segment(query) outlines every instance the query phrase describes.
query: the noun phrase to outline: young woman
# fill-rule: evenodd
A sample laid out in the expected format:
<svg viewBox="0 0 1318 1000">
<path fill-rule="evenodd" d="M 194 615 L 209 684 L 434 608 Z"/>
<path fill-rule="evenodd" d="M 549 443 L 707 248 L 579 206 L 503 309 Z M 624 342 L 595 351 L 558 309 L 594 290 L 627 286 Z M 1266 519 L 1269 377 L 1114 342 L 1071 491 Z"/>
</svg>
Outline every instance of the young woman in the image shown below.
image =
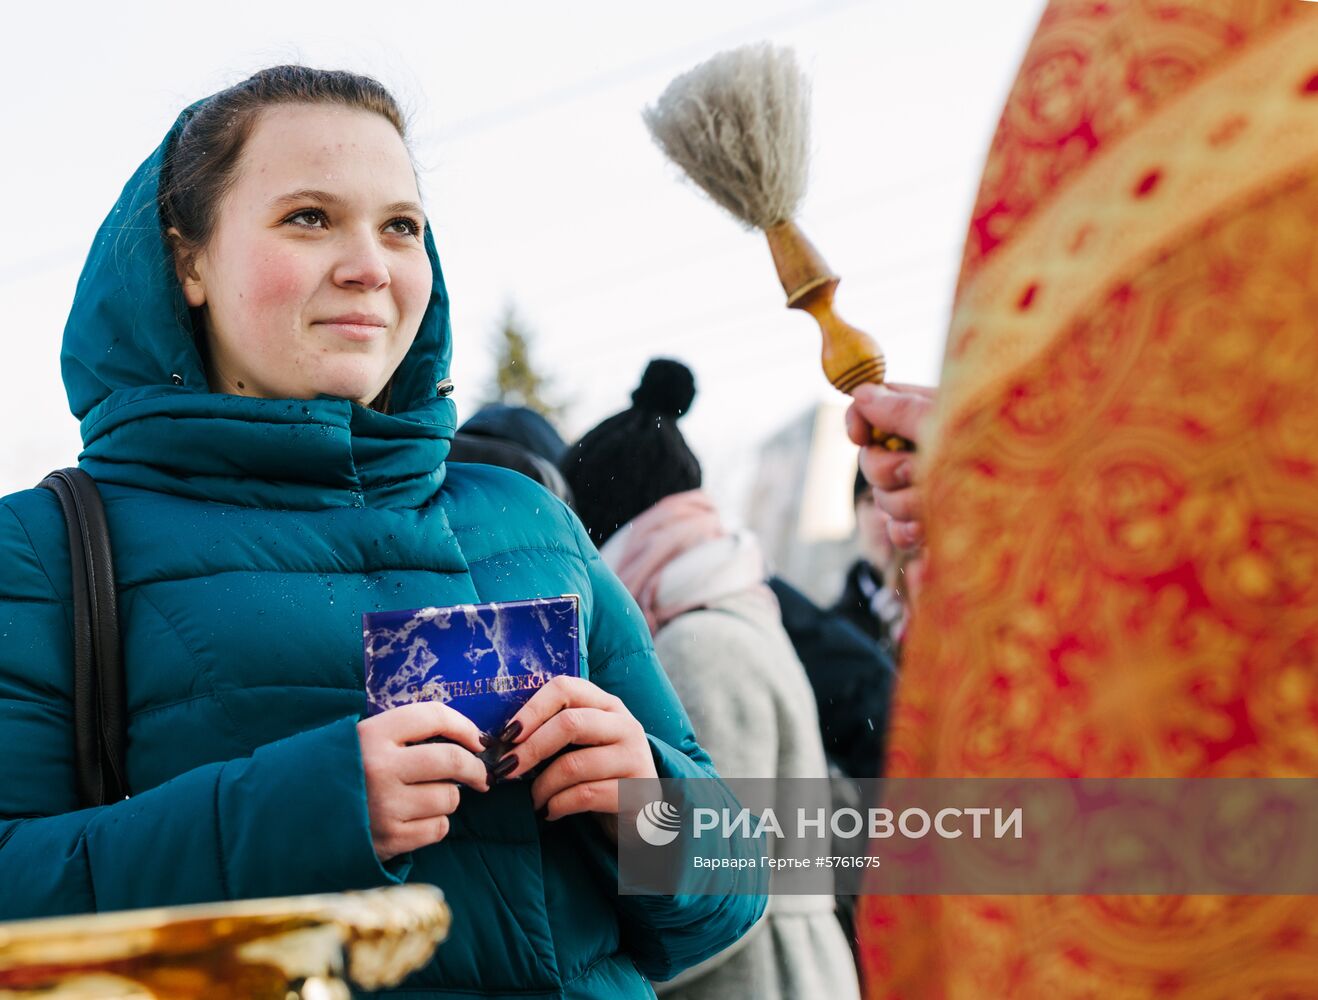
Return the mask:
<svg viewBox="0 0 1318 1000">
<path fill-rule="evenodd" d="M 454 913 L 454 933 L 430 966 L 407 982 L 408 995 L 652 996 L 644 977 L 666 978 L 734 941 L 760 914 L 762 897 L 618 895 L 613 831 L 620 778 L 711 776 L 711 765 L 656 661 L 642 618 L 566 509 L 528 479 L 501 469 L 444 466 L 456 411 L 446 392 L 451 343 L 446 292 L 394 99 L 374 80 L 343 73 L 277 66 L 189 108 L 128 183 L 93 244 L 65 331 L 62 365 L 72 410 L 82 420 L 83 464 L 105 496 L 118 577 L 129 716 L 127 771 L 131 799 L 77 811 L 73 766 L 69 549 L 55 497 L 35 489 L 0 500 L 0 912 L 0 919 L 369 887 L 412 879 L 442 886 Z M 579 593 L 588 679 L 555 681 L 532 697 L 503 735 L 513 749 L 490 772 L 476 756 L 490 737 L 443 704 L 406 705 L 363 721 L 362 612 Z M 567 748 L 534 782 L 504 781 Z"/>
</svg>

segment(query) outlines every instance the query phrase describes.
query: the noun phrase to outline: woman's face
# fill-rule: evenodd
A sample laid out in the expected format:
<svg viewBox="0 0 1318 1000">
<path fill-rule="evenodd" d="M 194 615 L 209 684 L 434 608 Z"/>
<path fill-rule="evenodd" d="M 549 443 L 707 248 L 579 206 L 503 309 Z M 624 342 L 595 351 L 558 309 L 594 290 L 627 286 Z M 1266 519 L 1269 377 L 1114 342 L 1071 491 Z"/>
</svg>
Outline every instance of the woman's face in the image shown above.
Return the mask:
<svg viewBox="0 0 1318 1000">
<path fill-rule="evenodd" d="M 219 205 L 213 237 L 183 279 L 185 297 L 191 307 L 205 306 L 212 390 L 266 398 L 313 398 L 321 393 L 369 404 L 380 392 L 413 343 L 429 298 L 433 272 L 423 244 L 424 217 L 409 155 L 396 129 L 384 118 L 371 112 L 330 106 L 285 105 L 262 112 L 244 148 L 235 182 Z"/>
</svg>

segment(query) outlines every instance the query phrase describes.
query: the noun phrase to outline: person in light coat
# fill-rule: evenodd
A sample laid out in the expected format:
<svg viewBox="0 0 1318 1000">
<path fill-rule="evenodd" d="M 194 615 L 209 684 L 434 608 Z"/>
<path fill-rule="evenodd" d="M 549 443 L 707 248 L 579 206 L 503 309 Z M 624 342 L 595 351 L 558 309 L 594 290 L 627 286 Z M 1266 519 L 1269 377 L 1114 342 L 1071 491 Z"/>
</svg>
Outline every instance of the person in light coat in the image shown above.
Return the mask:
<svg viewBox="0 0 1318 1000">
<path fill-rule="evenodd" d="M 653 636 L 658 657 L 691 719 L 697 736 L 724 777 L 770 779 L 826 778 L 828 774 L 814 696 L 806 674 L 785 631 L 758 543 L 749 532 L 727 532 L 711 499 L 701 489 L 701 468 L 675 424 L 694 399 L 694 378 L 679 362 L 659 358 L 649 364 L 630 408 L 604 421 L 569 449 L 561 464 L 584 525 L 605 560 L 638 602 Z M 855 966 L 829 894 L 772 896 L 766 916 L 736 944 L 657 988 L 661 995 L 682 1000 L 814 1000 L 846 1000 L 859 995 Z"/>
</svg>

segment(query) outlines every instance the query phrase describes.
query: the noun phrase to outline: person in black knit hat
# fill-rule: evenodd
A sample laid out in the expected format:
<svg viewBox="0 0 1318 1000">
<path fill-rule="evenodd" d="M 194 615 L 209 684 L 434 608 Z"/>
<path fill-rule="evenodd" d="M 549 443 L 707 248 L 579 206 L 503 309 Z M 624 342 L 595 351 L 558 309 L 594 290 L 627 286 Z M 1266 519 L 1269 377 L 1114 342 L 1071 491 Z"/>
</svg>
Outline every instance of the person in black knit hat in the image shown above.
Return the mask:
<svg viewBox="0 0 1318 1000">
<path fill-rule="evenodd" d="M 720 774 L 730 778 L 826 778 L 828 771 L 814 695 L 782 621 L 758 544 L 750 532 L 726 530 L 711 498 L 701 490 L 701 468 L 676 425 L 695 399 L 695 381 L 689 369 L 675 360 L 651 360 L 628 409 L 605 420 L 566 451 L 561 467 L 575 497 L 578 514 L 605 561 L 636 600 L 653 636 L 657 655 Z M 752 930 L 738 948 L 717 955 L 656 989 L 667 1000 L 745 1000 L 792 995 L 847 1000 L 859 997 L 856 973 L 831 894 L 793 897 L 791 904 L 771 909 L 758 931 Z"/>
<path fill-rule="evenodd" d="M 577 513 L 597 546 L 603 546 L 617 529 L 667 496 L 701 488 L 702 468 L 678 429 L 677 421 L 689 410 L 695 395 L 695 380 L 690 370 L 678 361 L 657 358 L 648 364 L 640 384 L 632 394 L 633 406 L 603 421 L 568 449 L 559 466 L 575 498 Z"/>
</svg>

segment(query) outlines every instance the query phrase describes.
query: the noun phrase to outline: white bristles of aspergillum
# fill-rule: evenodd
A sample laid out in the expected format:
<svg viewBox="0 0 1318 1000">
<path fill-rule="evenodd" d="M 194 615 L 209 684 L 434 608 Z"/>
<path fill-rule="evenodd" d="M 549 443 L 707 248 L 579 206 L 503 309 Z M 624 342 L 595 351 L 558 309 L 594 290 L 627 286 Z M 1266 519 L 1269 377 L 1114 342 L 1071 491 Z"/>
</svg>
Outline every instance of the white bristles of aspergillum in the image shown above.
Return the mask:
<svg viewBox="0 0 1318 1000">
<path fill-rule="evenodd" d="M 720 53 L 672 81 L 654 105 L 644 110 L 643 118 L 658 146 L 695 184 L 748 228 L 768 229 L 795 216 L 806 189 L 809 146 L 809 83 L 800 71 L 792 50 L 761 43 Z"/>
</svg>

